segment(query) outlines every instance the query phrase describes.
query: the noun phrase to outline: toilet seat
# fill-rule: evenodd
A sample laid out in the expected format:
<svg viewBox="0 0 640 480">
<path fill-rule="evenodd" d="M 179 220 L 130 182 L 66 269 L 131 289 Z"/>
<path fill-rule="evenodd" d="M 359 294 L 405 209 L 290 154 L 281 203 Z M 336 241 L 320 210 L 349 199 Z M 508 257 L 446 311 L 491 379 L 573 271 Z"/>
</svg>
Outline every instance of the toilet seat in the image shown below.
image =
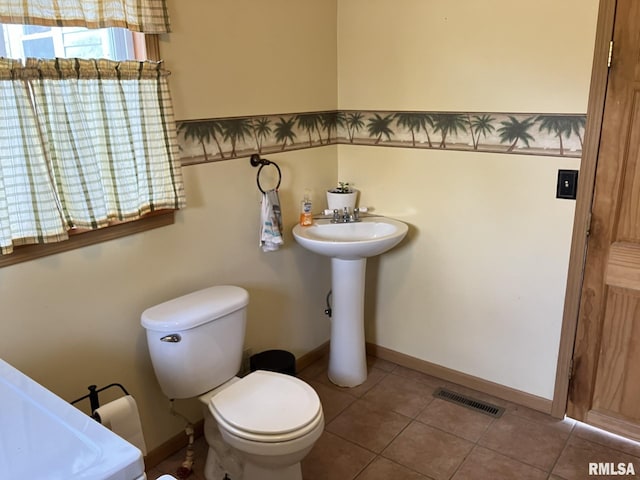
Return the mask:
<svg viewBox="0 0 640 480">
<path fill-rule="evenodd" d="M 224 429 L 229 433 L 239 438 L 258 443 L 280 443 L 298 439 L 308 434 L 316 429 L 319 425 L 323 425 L 324 418 L 322 412 L 319 412 L 315 418 L 301 430 L 297 430 L 284 434 L 268 435 L 260 435 L 245 431 L 234 427 L 218 417 L 214 416 L 220 428 Z"/>
<path fill-rule="evenodd" d="M 323 420 L 322 408 L 316 392 L 306 383 L 294 377 L 278 373 L 260 370 L 250 374 L 213 396 L 209 404 L 209 409 L 221 428 L 225 429 L 230 433 L 244 439 L 257 442 L 282 442 L 298 438 L 314 430 Z"/>
</svg>

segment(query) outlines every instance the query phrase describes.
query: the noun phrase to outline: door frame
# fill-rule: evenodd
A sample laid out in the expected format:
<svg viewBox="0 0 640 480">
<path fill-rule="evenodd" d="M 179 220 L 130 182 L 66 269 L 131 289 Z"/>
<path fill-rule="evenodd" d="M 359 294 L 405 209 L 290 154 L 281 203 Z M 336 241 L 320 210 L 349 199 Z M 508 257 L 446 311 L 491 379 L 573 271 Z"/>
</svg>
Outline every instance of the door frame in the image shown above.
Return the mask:
<svg viewBox="0 0 640 480">
<path fill-rule="evenodd" d="M 553 417 L 562 418 L 566 412 L 572 369 L 573 352 L 579 315 L 584 266 L 594 191 L 595 178 L 603 117 L 605 99 L 609 70 L 608 63 L 610 42 L 613 37 L 616 0 L 600 0 L 598 14 L 586 124 L 574 220 L 561 332 L 554 393 L 550 412 Z"/>
</svg>

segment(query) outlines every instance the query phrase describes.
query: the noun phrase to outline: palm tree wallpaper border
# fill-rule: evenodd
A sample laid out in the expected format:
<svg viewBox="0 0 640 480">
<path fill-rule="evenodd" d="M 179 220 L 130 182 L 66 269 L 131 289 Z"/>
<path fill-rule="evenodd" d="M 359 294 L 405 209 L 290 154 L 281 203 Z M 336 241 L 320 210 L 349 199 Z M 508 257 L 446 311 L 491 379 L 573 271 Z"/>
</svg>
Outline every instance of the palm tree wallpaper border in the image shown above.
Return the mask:
<svg viewBox="0 0 640 480">
<path fill-rule="evenodd" d="M 569 157 L 581 157 L 586 118 L 585 114 L 560 114 L 390 111 L 335 110 L 330 111 L 177 121 L 181 160 L 184 165 L 232 159 L 257 153 L 261 154 L 338 144 L 450 150 Z"/>
</svg>

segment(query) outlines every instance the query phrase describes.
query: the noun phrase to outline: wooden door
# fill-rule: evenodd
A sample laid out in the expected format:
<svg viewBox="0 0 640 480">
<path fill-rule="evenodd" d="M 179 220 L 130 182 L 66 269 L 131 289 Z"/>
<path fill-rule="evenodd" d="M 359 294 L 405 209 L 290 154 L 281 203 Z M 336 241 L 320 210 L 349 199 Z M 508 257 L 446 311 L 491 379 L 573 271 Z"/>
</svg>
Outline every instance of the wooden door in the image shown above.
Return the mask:
<svg viewBox="0 0 640 480">
<path fill-rule="evenodd" d="M 640 0 L 618 0 L 616 4 L 613 39 L 613 53 L 606 93 L 589 233 L 573 360 L 573 373 L 570 385 L 567 412 L 570 417 L 640 440 Z"/>
</svg>

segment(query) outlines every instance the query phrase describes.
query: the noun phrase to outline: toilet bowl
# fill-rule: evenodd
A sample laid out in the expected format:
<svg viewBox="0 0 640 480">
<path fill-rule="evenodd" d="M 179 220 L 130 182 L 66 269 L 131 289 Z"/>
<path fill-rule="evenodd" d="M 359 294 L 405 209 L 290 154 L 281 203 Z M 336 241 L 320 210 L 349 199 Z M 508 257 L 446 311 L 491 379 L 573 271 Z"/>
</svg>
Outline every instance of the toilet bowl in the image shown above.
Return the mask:
<svg viewBox="0 0 640 480">
<path fill-rule="evenodd" d="M 249 294 L 242 288 L 231 286 L 220 286 L 201 290 L 147 309 L 142 313 L 142 324 L 145 328 L 153 367 L 164 394 L 171 399 L 199 397 L 204 407 L 205 435 L 209 448 L 205 469 L 206 480 L 218 480 L 228 473 L 233 480 L 302 480 L 300 463 L 322 433 L 324 426 L 322 406 L 316 392 L 302 380 L 286 374 L 258 370 L 241 379 L 235 376 L 240 368 Z"/>
<path fill-rule="evenodd" d="M 244 460 L 244 480 L 302 480 L 301 461 L 310 451 L 315 443 L 322 433 L 324 425 L 322 420 L 314 430 L 300 437 L 281 443 L 263 443 L 252 441 L 233 435 L 220 426 L 222 437 L 231 447 L 239 451 Z"/>
<path fill-rule="evenodd" d="M 273 372 L 258 370 L 216 391 L 213 395 L 200 397 L 206 404 L 209 414 L 205 416 L 205 432 L 212 436 L 207 421 L 214 423 L 222 439 L 237 455 L 235 463 L 240 464 L 244 472 L 242 478 L 266 480 L 298 480 L 302 478 L 300 463 L 322 433 L 324 426 L 323 412 L 317 395 L 311 387 L 297 378 Z M 223 464 L 228 461 L 228 453 L 218 461 Z M 225 470 L 234 470 L 232 465 Z"/>
</svg>

